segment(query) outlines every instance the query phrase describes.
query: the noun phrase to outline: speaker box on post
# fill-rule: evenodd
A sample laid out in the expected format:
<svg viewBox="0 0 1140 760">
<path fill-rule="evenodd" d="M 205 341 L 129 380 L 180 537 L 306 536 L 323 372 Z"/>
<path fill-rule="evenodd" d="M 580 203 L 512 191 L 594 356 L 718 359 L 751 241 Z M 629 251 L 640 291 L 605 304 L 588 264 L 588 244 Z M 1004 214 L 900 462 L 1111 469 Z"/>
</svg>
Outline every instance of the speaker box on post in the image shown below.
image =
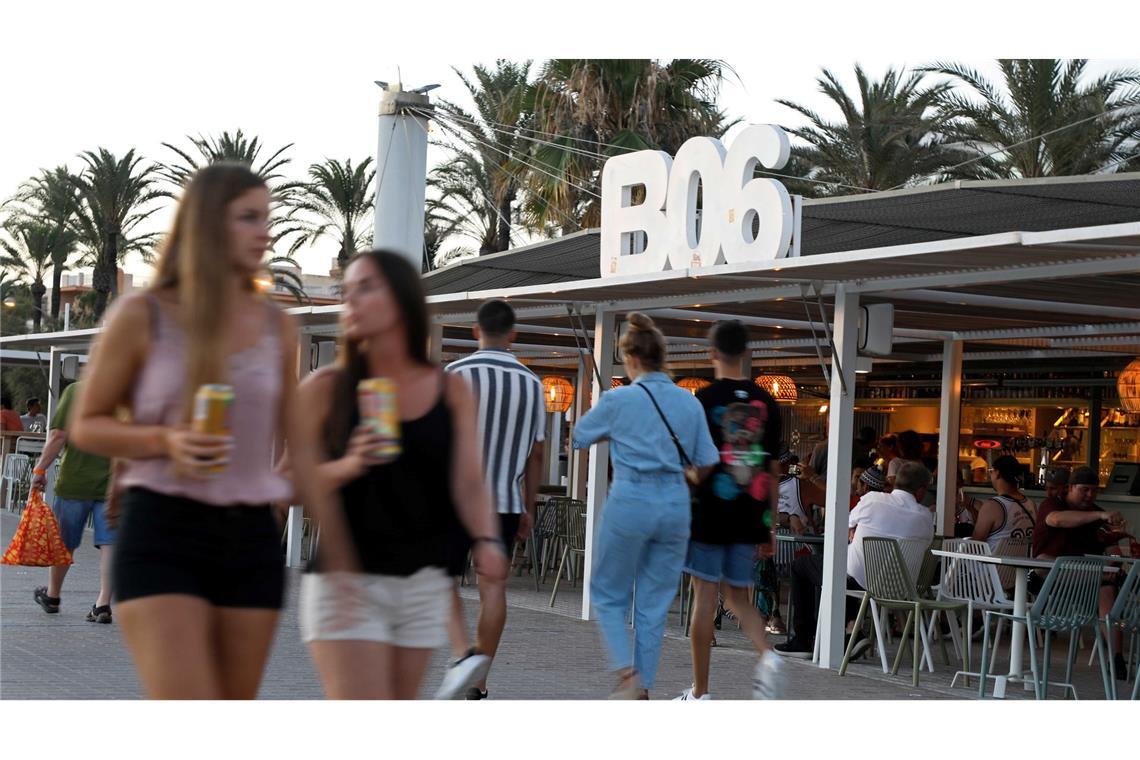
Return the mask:
<svg viewBox="0 0 1140 760">
<path fill-rule="evenodd" d="M 866 354 L 878 356 L 889 356 L 892 352 L 893 312 L 893 304 L 874 304 L 860 307 L 860 319 L 858 335 L 858 350 L 860 354 Z"/>
</svg>

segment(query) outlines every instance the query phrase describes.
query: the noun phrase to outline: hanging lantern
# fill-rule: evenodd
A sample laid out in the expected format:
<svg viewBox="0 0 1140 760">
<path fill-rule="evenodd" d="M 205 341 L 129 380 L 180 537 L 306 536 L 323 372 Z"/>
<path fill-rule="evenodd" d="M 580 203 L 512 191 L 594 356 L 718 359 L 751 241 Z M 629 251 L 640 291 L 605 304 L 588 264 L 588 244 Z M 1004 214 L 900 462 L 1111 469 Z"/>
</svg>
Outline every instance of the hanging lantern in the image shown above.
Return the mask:
<svg viewBox="0 0 1140 760">
<path fill-rule="evenodd" d="M 1117 380 L 1117 388 L 1121 405 L 1128 413 L 1140 413 L 1140 357 L 1129 363 L 1120 373 Z"/>
<path fill-rule="evenodd" d="M 676 383 L 677 386 L 687 390 L 694 395 L 699 391 L 711 385 L 711 382 L 706 379 L 698 377 L 687 377 L 679 379 Z"/>
<path fill-rule="evenodd" d="M 761 375 L 754 380 L 758 386 L 766 390 L 772 397 L 778 401 L 793 402 L 797 400 L 798 394 L 795 383 L 791 377 L 780 375 Z"/>
<path fill-rule="evenodd" d="M 557 376 L 546 376 L 542 381 L 546 411 L 553 413 L 565 413 L 573 403 L 574 391 L 572 384 L 564 378 Z"/>
</svg>

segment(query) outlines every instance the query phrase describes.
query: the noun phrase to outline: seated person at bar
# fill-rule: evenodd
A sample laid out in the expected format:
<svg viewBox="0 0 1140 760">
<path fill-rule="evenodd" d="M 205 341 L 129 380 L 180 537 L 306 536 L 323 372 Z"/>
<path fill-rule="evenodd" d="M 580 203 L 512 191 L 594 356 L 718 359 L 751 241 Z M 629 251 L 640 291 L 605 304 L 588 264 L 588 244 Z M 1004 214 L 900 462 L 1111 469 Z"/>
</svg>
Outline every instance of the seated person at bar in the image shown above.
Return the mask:
<svg viewBox="0 0 1140 760">
<path fill-rule="evenodd" d="M 888 434 L 880 437 L 876 450 L 877 458 L 875 462 L 885 474 L 889 471 L 890 462 L 898 457 L 898 446 L 897 437 L 893 434 Z"/>
<path fill-rule="evenodd" d="M 861 498 L 870 492 L 885 492 L 887 484 L 885 476 L 877 466 L 872 465 L 865 469 L 856 468 L 853 472 L 852 485 L 852 494 L 850 508 L 854 509 Z"/>
<path fill-rule="evenodd" d="M 7 393 L 3 393 L 0 397 L 0 427 L 5 431 L 20 432 L 25 430 L 19 414 L 14 410 L 11 398 Z"/>
<path fill-rule="evenodd" d="M 996 458 L 988 472 L 996 495 L 981 502 L 971 539 L 987 542 L 992 552 L 996 552 L 1000 542 L 1007 538 L 1032 538 L 1036 519 L 1036 504 L 1020 491 L 1021 466 L 1017 459 L 1009 454 Z"/>
<path fill-rule="evenodd" d="M 820 484 L 821 478 L 805 465 L 799 465 L 798 457 L 785 448 L 779 455 L 780 471 L 778 513 L 779 527 L 791 528 L 792 532 L 797 535 L 815 531 L 816 527 L 811 517 L 811 505 L 823 506 L 825 502 L 825 490 Z"/>
<path fill-rule="evenodd" d="M 932 540 L 934 532 L 930 511 L 920 503 L 932 483 L 932 474 L 920 463 L 907 462 L 898 469 L 895 489 L 889 493 L 870 491 L 864 495 L 849 517 L 849 545 L 847 555 L 847 589 L 863 591 L 866 580 L 865 563 L 862 542 L 865 537 Z M 794 611 L 794 636 L 787 642 L 774 648 L 780 654 L 798 657 L 809 657 L 813 649 L 817 615 L 816 590 L 822 587 L 824 557 L 820 553 L 795 559 L 790 571 Z M 847 597 L 845 619 L 849 626 L 858 614 L 859 602 L 857 598 Z M 860 638 L 852 652 L 852 659 L 860 657 L 871 643 L 856 632 Z"/>
<path fill-rule="evenodd" d="M 1063 500 L 1068 490 L 1070 472 L 1068 468 L 1051 468 L 1046 471 L 1044 479 L 1045 485 L 1046 498 L 1058 498 Z"/>
<path fill-rule="evenodd" d="M 891 460 L 886 470 L 888 484 L 893 488 L 898 470 L 907 462 L 922 464 L 922 440 L 918 433 L 912 430 L 907 430 L 897 435 L 898 457 Z"/>
<path fill-rule="evenodd" d="M 1120 512 L 1104 510 L 1095 503 L 1099 483 L 1097 473 L 1087 466 L 1074 468 L 1069 478 L 1068 491 L 1064 496 L 1048 498 L 1042 502 L 1038 510 L 1037 526 L 1033 536 L 1033 555 L 1039 559 L 1054 559 L 1061 556 L 1080 556 L 1086 554 L 1102 554 L 1106 545 L 1111 542 L 1111 532 L 1125 529 L 1125 522 Z M 1103 617 L 1112 607 L 1116 599 L 1117 584 L 1122 580 L 1123 573 L 1103 576 L 1099 599 L 1099 614 Z M 1116 656 L 1112 665 L 1118 680 L 1126 680 L 1127 670 L 1121 651 L 1121 632 L 1118 627 L 1113 633 Z M 1032 571 L 1029 576 L 1029 590 L 1035 594 L 1039 591 L 1044 578 Z"/>
</svg>

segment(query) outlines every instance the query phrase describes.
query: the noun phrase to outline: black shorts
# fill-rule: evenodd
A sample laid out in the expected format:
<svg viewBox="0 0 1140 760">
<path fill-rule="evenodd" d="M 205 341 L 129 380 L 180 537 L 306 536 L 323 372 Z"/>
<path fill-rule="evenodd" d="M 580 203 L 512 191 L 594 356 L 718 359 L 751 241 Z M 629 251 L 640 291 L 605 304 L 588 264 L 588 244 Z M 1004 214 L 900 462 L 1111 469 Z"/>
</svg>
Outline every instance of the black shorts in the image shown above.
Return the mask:
<svg viewBox="0 0 1140 760">
<path fill-rule="evenodd" d="M 217 607 L 282 609 L 284 600 L 285 570 L 280 528 L 268 505 L 219 507 L 190 499 L 165 495 L 142 488 L 131 488 L 123 495 L 122 514 L 112 565 L 114 595 L 118 602 L 162 594 L 185 594 L 200 597 Z"/>
<path fill-rule="evenodd" d="M 473 545 L 471 538 L 461 526 L 453 532 L 450 541 L 447 569 L 448 575 L 455 577 L 463 575 L 467 565 L 467 557 Z M 503 542 L 508 558 L 511 556 L 513 547 L 518 531 L 522 514 L 498 514 L 500 526 L 500 537 Z"/>
</svg>

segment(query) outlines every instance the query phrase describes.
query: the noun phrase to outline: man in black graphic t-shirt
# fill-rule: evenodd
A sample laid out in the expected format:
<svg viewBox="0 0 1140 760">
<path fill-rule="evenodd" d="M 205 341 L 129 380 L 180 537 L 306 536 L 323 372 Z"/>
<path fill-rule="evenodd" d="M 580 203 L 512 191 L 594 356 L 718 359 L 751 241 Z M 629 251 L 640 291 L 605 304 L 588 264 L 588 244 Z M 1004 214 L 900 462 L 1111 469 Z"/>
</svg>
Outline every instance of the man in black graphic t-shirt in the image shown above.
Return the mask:
<svg viewBox="0 0 1140 760">
<path fill-rule="evenodd" d="M 764 620 L 752 604 L 748 592 L 758 545 L 771 552 L 773 514 L 777 500 L 777 457 L 781 433 L 779 409 L 773 397 L 750 380 L 744 367 L 751 368 L 747 329 L 738 321 L 718 322 L 710 334 L 710 354 L 716 369 L 717 382 L 697 393 L 722 460 L 700 486 L 693 510 L 690 544 L 684 570 L 695 579 L 691 639 L 694 685 L 682 694 L 681 700 L 707 699 L 711 640 L 717 605 L 718 588 L 722 588 L 726 607 L 736 616 L 761 656 L 753 677 L 753 698 L 772 698 L 779 695 L 782 679 L 780 660 L 768 649 Z"/>
</svg>

